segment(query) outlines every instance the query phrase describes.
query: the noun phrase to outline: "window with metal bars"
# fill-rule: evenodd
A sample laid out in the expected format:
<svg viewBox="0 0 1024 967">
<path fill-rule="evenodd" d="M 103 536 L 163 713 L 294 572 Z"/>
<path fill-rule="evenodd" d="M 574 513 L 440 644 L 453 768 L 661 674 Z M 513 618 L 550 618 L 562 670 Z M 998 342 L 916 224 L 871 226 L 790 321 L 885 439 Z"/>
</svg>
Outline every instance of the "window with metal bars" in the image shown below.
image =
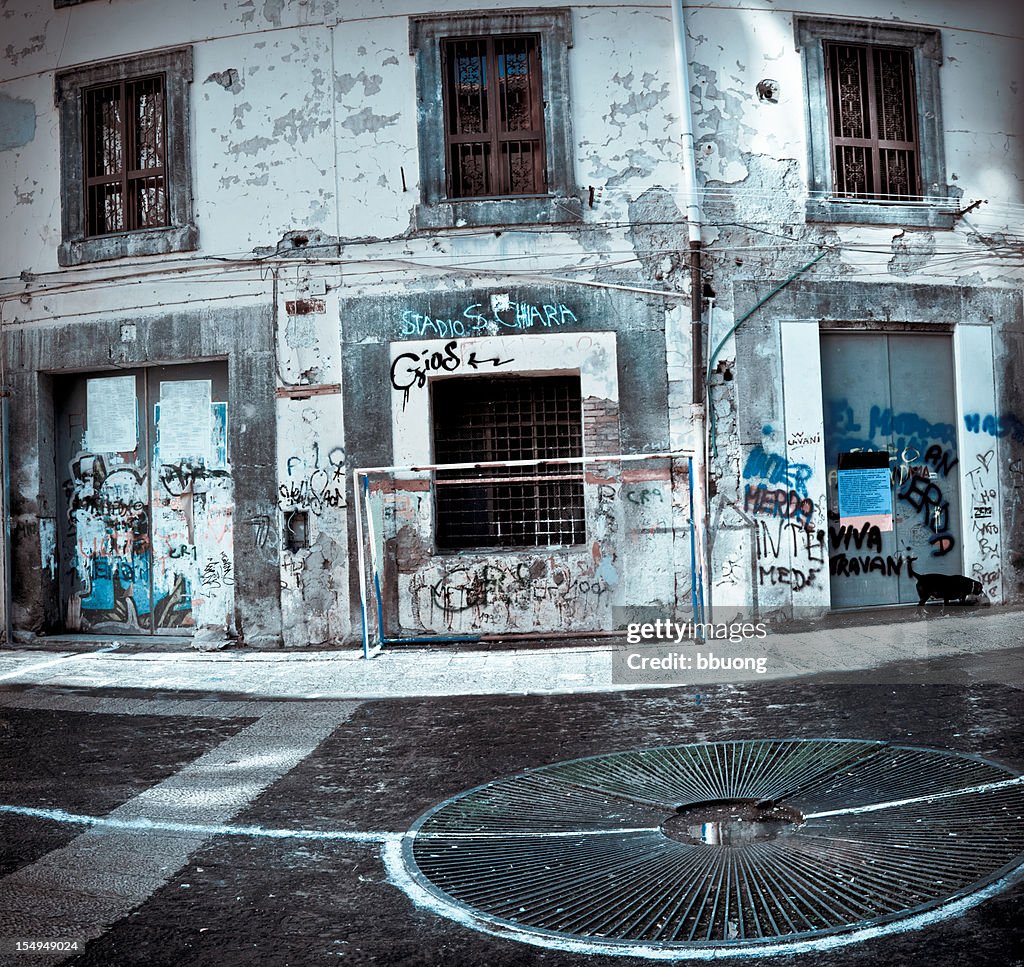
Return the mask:
<svg viewBox="0 0 1024 967">
<path fill-rule="evenodd" d="M 60 121 L 62 241 L 57 254 L 60 265 L 76 265 L 101 260 L 194 250 L 198 245 L 198 231 L 194 222 L 190 157 L 190 90 L 192 79 L 192 50 L 185 47 L 58 71 L 54 81 Z"/>
<path fill-rule="evenodd" d="M 582 457 L 582 406 L 579 376 L 514 377 L 435 380 L 430 384 L 435 464 L 452 464 L 527 461 L 554 461 Z M 585 543 L 583 470 L 580 463 L 541 462 L 527 465 L 438 470 L 435 475 L 435 518 L 437 547 L 450 550 L 501 547 L 567 545 Z"/>
<path fill-rule="evenodd" d="M 919 172 L 914 70 L 911 50 L 891 47 L 853 44 L 826 43 L 825 50 L 833 166 L 833 186 L 836 196 L 891 201 L 915 199 L 921 197 Z"/>
<path fill-rule="evenodd" d="M 83 98 L 84 177 L 86 234 L 90 236 L 168 225 L 165 160 L 164 77 L 158 75 L 86 89 Z"/>
<path fill-rule="evenodd" d="M 957 205 L 948 184 L 944 154 L 940 76 L 943 60 L 941 31 L 908 25 L 797 15 L 793 17 L 796 46 L 801 52 L 804 79 L 808 156 L 808 190 L 804 211 L 808 221 L 941 228 L 953 227 Z"/>
<path fill-rule="evenodd" d="M 547 191 L 544 169 L 543 114 L 539 44 L 536 36 L 474 37 L 445 40 L 442 45 L 442 61 L 448 198 L 458 198 L 537 194 Z"/>
<path fill-rule="evenodd" d="M 414 211 L 415 226 L 424 230 L 462 226 L 557 224 L 582 220 L 582 203 L 575 180 L 574 145 L 569 75 L 573 19 L 569 7 L 514 7 L 483 12 L 431 13 L 410 17 L 410 53 L 415 55 L 420 200 Z"/>
</svg>

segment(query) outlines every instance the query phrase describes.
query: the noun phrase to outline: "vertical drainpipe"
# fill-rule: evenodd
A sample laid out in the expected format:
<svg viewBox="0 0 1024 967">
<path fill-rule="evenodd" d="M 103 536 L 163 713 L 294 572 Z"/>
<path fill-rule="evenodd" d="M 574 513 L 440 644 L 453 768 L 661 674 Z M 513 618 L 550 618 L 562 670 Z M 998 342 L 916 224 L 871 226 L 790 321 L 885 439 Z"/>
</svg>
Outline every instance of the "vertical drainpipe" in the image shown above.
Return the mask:
<svg viewBox="0 0 1024 967">
<path fill-rule="evenodd" d="M 3 615 L 3 640 L 9 647 L 12 643 L 11 606 L 10 545 L 10 520 L 8 510 L 9 472 L 9 456 L 8 431 L 9 411 L 6 387 L 0 387 L 0 455 L 0 594 L 2 598 L 0 605 Z"/>
<path fill-rule="evenodd" d="M 3 320 L 4 303 L 0 301 L 0 597 L 0 611 L 3 617 L 3 640 L 9 647 L 12 643 L 10 547 L 9 486 L 9 411 L 6 372 L 6 333 Z"/>
<path fill-rule="evenodd" d="M 706 380 L 703 357 L 702 266 L 702 216 L 696 170 L 696 155 L 690 92 L 691 81 L 687 51 L 683 0 L 671 0 L 672 20 L 680 122 L 680 133 L 684 154 L 684 184 L 688 229 L 691 299 L 691 374 L 692 390 L 691 421 L 696 459 L 694 463 L 694 503 L 691 507 L 691 517 L 695 508 L 702 514 L 698 530 L 702 578 L 700 600 L 706 610 L 710 610 L 710 550 L 708 540 L 706 420 L 704 387 Z"/>
</svg>

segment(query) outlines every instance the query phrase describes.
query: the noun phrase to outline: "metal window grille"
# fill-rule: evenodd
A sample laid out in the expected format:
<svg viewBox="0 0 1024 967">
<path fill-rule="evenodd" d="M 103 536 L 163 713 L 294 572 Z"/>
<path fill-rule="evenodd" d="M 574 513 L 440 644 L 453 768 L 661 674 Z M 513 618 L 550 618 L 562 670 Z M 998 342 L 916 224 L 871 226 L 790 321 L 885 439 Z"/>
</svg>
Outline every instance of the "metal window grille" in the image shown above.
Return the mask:
<svg viewBox="0 0 1024 967">
<path fill-rule="evenodd" d="M 826 43 L 826 61 L 833 161 L 833 185 L 835 195 L 884 201 L 921 198 L 913 54 L 909 49 L 868 45 Z"/>
<path fill-rule="evenodd" d="M 541 194 L 547 190 L 544 166 L 543 115 L 539 44 L 536 36 L 508 36 L 447 40 L 442 45 L 442 69 L 446 123 L 447 187 L 449 198 Z"/>
<path fill-rule="evenodd" d="M 436 379 L 431 385 L 435 463 L 456 463 L 577 458 L 582 456 L 582 412 L 579 376 Z M 525 467 L 483 467 L 473 470 L 437 470 L 435 477 L 437 546 L 448 549 L 581 544 L 585 539 L 583 472 L 581 465 L 552 463 Z"/>
<path fill-rule="evenodd" d="M 84 91 L 83 100 L 86 236 L 94 236 L 169 225 L 165 165 L 166 129 L 163 75 L 158 75 L 95 87 Z"/>
</svg>

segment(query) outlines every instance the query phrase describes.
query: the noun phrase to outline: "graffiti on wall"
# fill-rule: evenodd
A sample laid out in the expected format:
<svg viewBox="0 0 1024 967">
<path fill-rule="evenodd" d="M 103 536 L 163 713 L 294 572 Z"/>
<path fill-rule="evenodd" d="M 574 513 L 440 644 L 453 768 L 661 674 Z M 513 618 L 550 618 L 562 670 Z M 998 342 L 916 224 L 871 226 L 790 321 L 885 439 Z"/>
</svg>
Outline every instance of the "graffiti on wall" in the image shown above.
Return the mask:
<svg viewBox="0 0 1024 967">
<path fill-rule="evenodd" d="M 916 522 L 912 532 L 915 544 L 929 544 L 931 556 L 940 557 L 949 554 L 957 545 L 958 527 L 951 510 L 949 495 L 956 486 L 954 470 L 959 466 L 956 451 L 956 429 L 951 423 L 931 421 L 916 412 L 896 411 L 889 407 L 871 406 L 866 420 L 860 420 L 847 399 L 828 400 L 826 418 L 830 430 L 827 462 L 834 467 L 840 452 L 888 450 L 891 478 L 897 499 Z M 856 571 L 849 569 L 840 556 L 832 573 L 838 576 L 865 573 L 858 563 Z M 903 563 L 894 556 L 892 568 L 886 560 L 882 569 L 875 565 L 869 570 L 898 575 Z M 833 545 L 833 549 L 845 553 L 847 548 Z M 828 483 L 835 483 L 833 470 Z"/>
<path fill-rule="evenodd" d="M 438 564 L 415 574 L 409 584 L 414 611 L 427 628 L 435 625 L 438 618 L 450 627 L 457 624 L 461 629 L 514 628 L 522 619 L 522 614 L 554 606 L 565 627 L 607 605 L 609 584 L 594 572 L 591 562 L 552 557 L 513 561 L 499 559 L 477 564 Z"/>
<path fill-rule="evenodd" d="M 588 464 L 582 480 L 585 494 L 585 543 L 535 547 L 486 546 L 453 553 L 436 549 L 432 480 L 421 471 L 377 471 L 364 489 L 372 587 L 379 587 L 382 620 L 388 637 L 522 633 L 559 630 L 588 632 L 615 628 L 618 608 L 671 607 L 680 586 L 686 587 L 691 579 L 688 485 L 684 471 L 680 488 L 669 459 L 631 461 L 624 467 L 613 457 Z"/>
<path fill-rule="evenodd" d="M 314 443 L 308 454 L 297 454 L 289 456 L 285 463 L 288 479 L 279 485 L 277 499 L 279 509 L 283 511 L 305 510 L 317 517 L 322 516 L 327 510 L 347 507 L 345 466 L 345 450 L 337 445 L 327 452 L 325 465 L 321 467 L 320 445 Z"/>
<path fill-rule="evenodd" d="M 1000 415 L 973 413 L 965 415 L 964 420 L 966 429 L 972 433 L 999 438 L 1009 438 L 1019 444 L 1024 444 L 1024 422 L 1013 413 L 1004 413 Z"/>
<path fill-rule="evenodd" d="M 81 453 L 72 460 L 64 487 L 68 510 L 69 535 L 73 542 L 73 552 L 69 557 L 69 571 L 77 580 L 79 591 L 72 611 L 86 613 L 85 630 L 92 624 L 111 622 L 140 630 L 140 618 L 151 614 L 150 549 L 150 524 L 147 474 L 136 466 L 108 466 L 108 457 L 102 454 Z M 79 627 L 78 622 L 69 622 L 71 627 Z"/>
<path fill-rule="evenodd" d="M 797 592 L 815 586 L 815 580 L 825 564 L 824 531 L 816 528 L 812 524 L 781 518 L 775 521 L 758 520 L 755 525 L 755 537 L 758 562 L 758 582 L 760 586 L 786 586 Z"/>
<path fill-rule="evenodd" d="M 743 467 L 742 476 L 744 481 L 743 510 L 745 517 L 753 522 L 757 563 L 757 580 L 760 587 L 787 588 L 796 593 L 815 586 L 815 581 L 825 563 L 824 532 L 816 527 L 816 501 L 809 496 L 808 486 L 813 476 L 813 466 L 767 450 L 759 443 L 749 453 Z M 813 435 L 793 434 L 794 447 L 816 443 Z M 771 427 L 765 427 L 766 436 L 771 433 Z"/>
<path fill-rule="evenodd" d="M 794 491 L 798 497 L 808 497 L 807 484 L 813 474 L 813 469 L 810 465 L 790 461 L 784 456 L 767 452 L 760 443 L 750 451 L 744 467 L 743 476 L 745 480 L 760 480 L 766 487 L 779 488 Z"/>
<path fill-rule="evenodd" d="M 995 512 L 998 494 L 997 485 L 997 469 L 995 461 L 995 447 L 982 450 L 974 455 L 973 466 L 966 474 L 969 492 L 968 517 L 971 537 L 974 542 L 976 559 L 972 566 L 972 577 L 981 583 L 986 594 L 991 600 L 998 600 L 1001 596 L 1000 545 L 1000 524 Z"/>
<path fill-rule="evenodd" d="M 756 485 L 749 483 L 745 484 L 744 501 L 744 511 L 748 514 L 757 516 L 780 517 L 804 526 L 814 524 L 815 503 L 809 496 L 801 496 L 796 490 L 783 488 L 773 489 L 763 482 Z"/>
<path fill-rule="evenodd" d="M 902 575 L 905 565 L 909 569 L 918 558 L 911 555 L 895 554 L 884 554 L 881 530 L 876 524 L 866 523 L 859 527 L 848 525 L 829 527 L 829 540 L 830 546 L 829 569 L 832 576 L 841 577 L 875 573 L 890 577 Z"/>
<path fill-rule="evenodd" d="M 173 414 L 166 398 L 168 383 L 161 383 L 162 402 L 156 406 L 157 442 L 153 452 L 159 486 L 153 486 L 152 575 L 155 598 L 168 601 L 165 613 L 156 617 L 157 627 L 229 627 L 233 622 L 233 546 L 234 482 L 227 456 L 227 403 L 209 402 L 210 427 L 183 441 L 178 451 L 167 449 L 169 433 L 159 425 Z M 210 393 L 203 381 L 194 381 L 194 386 Z M 228 580 L 214 578 L 216 572 L 226 573 Z M 171 436 L 183 438 L 179 428 Z"/>
<path fill-rule="evenodd" d="M 498 356 L 487 358 L 480 358 L 475 350 L 471 350 L 468 355 L 455 351 L 459 343 L 453 339 L 441 350 L 424 349 L 417 353 L 400 353 L 391 365 L 390 378 L 392 389 L 403 393 L 403 408 L 409 402 L 411 389 L 424 389 L 430 375 L 452 374 L 469 370 L 476 372 L 484 372 L 514 363 L 514 359 L 503 359 Z"/>
<path fill-rule="evenodd" d="M 411 309 L 403 310 L 399 321 L 398 334 L 401 338 L 423 338 L 427 337 L 446 338 L 480 335 L 495 335 L 504 330 L 523 331 L 538 327 L 545 329 L 560 328 L 578 323 L 578 317 L 569 307 L 561 303 L 540 304 L 510 301 L 506 309 L 495 307 L 489 313 L 483 304 L 476 303 L 466 306 L 459 312 L 447 318 L 436 317 Z"/>
<path fill-rule="evenodd" d="M 152 630 L 201 626 L 228 627 L 233 619 L 232 539 L 233 481 L 227 461 L 227 404 L 212 403 L 208 430 L 198 448 L 204 451 L 161 461 L 159 443 L 153 449 L 152 473 L 137 453 L 81 452 L 72 457 L 64 486 L 68 523 L 64 557 L 70 592 L 66 601 L 68 627 L 91 631 L 148 632 Z M 155 420 L 160 423 L 159 404 L 155 405 Z"/>
</svg>

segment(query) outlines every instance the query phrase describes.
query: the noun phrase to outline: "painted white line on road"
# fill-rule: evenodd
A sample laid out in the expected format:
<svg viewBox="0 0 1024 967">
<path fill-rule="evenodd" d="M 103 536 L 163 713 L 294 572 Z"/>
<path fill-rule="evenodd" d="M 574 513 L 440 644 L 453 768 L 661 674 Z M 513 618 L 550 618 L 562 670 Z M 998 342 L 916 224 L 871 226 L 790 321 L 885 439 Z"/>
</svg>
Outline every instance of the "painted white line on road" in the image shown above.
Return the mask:
<svg viewBox="0 0 1024 967">
<path fill-rule="evenodd" d="M 331 830 L 267 828 L 257 825 L 210 824 L 173 822 L 143 818 L 128 820 L 82 814 L 69 813 L 63 810 L 5 805 L 0 805 L 0 813 L 19 815 L 67 824 L 107 827 L 112 829 L 185 833 L 212 837 L 220 835 L 281 839 L 291 838 L 319 840 L 339 840 L 353 842 L 382 843 L 394 838 L 401 838 L 402 833 Z"/>
<path fill-rule="evenodd" d="M 1008 788 L 1024 784 L 1024 775 L 1010 779 L 982 784 L 976 786 L 884 802 L 807 814 L 803 815 L 805 820 L 844 815 L 855 815 L 920 803 L 930 803 L 950 798 Z"/>
<path fill-rule="evenodd" d="M 112 829 L 187 833 L 208 836 L 240 836 L 257 838 L 327 840 L 381 844 L 402 838 L 407 834 L 399 832 L 338 830 L 320 830 L 301 828 L 269 828 L 257 825 L 212 824 L 172 822 L 142 817 L 130 820 L 68 812 L 64 810 L 0 804 L 0 814 L 18 815 L 66 824 L 108 827 Z M 442 840 L 459 839 L 466 840 L 524 838 L 528 839 L 571 838 L 659 832 L 659 827 L 629 827 L 621 828 L 520 832 L 445 832 L 408 834 L 413 838 Z"/>
<path fill-rule="evenodd" d="M 68 663 L 75 660 L 85 659 L 98 655 L 110 652 L 120 647 L 119 643 L 112 644 L 88 653 L 74 653 L 61 655 L 49 660 L 25 667 L 20 667 L 10 671 L 0 674 L 0 681 L 27 676 L 44 669 L 63 663 Z"/>
<path fill-rule="evenodd" d="M 0 879 L 0 925 L 5 936 L 52 937 L 54 924 L 60 924 L 63 935 L 88 941 L 100 936 L 169 881 L 205 845 L 262 792 L 310 755 L 327 736 L 349 717 L 358 704 L 334 705 L 295 703 L 271 711 L 163 781 L 147 789 L 90 826 L 67 845 Z M 67 953 L 34 953 L 32 963 L 52 965 L 67 957 Z"/>
</svg>

